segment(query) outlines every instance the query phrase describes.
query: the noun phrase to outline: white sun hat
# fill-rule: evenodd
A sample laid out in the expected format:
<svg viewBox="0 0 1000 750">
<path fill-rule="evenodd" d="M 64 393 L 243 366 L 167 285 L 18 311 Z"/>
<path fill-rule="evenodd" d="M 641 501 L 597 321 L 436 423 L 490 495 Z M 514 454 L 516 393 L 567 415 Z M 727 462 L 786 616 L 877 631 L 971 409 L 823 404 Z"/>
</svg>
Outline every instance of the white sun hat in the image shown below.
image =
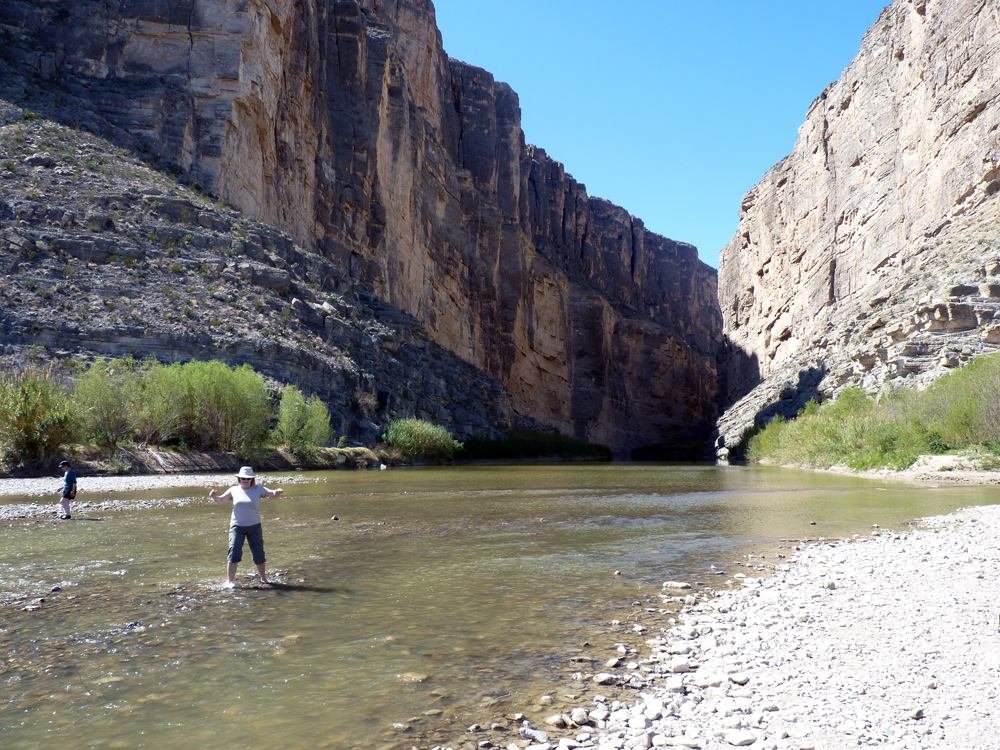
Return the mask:
<svg viewBox="0 0 1000 750">
<path fill-rule="evenodd" d="M 239 478 L 254 478 L 255 476 L 252 467 L 248 466 L 242 466 L 236 476 Z"/>
</svg>

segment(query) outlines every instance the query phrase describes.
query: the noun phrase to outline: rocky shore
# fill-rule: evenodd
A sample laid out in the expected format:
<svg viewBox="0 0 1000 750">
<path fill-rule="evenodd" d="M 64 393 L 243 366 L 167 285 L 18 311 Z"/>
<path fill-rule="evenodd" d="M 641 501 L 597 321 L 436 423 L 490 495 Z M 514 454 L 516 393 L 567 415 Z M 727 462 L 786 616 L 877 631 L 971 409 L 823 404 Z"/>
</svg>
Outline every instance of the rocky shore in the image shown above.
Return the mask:
<svg viewBox="0 0 1000 750">
<path fill-rule="evenodd" d="M 183 474 L 81 477 L 78 484 L 78 495 L 71 505 L 73 512 L 124 510 L 177 506 L 204 499 L 211 488 L 223 488 L 233 485 L 233 473 L 220 474 Z M 7 520 L 56 516 L 59 509 L 57 502 L 62 488 L 62 477 L 0 478 L 0 496 L 48 496 L 44 502 L 0 504 L 0 520 Z M 177 498 L 138 499 L 102 497 L 106 493 L 143 492 L 159 489 L 192 487 L 193 496 Z M 276 484 L 285 484 L 316 480 L 310 477 L 291 475 L 268 475 L 263 480 Z"/>
<path fill-rule="evenodd" d="M 734 577 L 736 587 L 687 606 L 674 624 L 646 642 L 651 655 L 626 666 L 647 684 L 638 701 L 595 702 L 585 711 L 551 716 L 548 727 L 524 728 L 525 739 L 507 748 L 598 748 L 608 750 L 659 747 L 717 748 L 748 747 L 760 750 L 838 750 L 842 748 L 875 747 L 912 750 L 1000 748 L 1000 717 L 996 712 L 1000 658 L 997 591 L 1000 506 L 986 506 L 925 520 L 909 532 L 872 531 L 872 536 L 804 545 L 769 577 Z M 607 672 L 589 677 L 596 682 L 627 678 L 609 664 Z M 682 582 L 665 583 L 664 599 L 675 599 Z"/>
</svg>

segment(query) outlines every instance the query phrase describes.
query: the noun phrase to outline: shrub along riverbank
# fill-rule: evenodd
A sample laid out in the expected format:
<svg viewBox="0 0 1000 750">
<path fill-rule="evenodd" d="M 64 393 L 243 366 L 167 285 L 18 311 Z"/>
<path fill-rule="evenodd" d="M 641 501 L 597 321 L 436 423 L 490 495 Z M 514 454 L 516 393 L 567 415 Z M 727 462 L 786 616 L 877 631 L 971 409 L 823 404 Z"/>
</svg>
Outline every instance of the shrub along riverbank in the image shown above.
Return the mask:
<svg viewBox="0 0 1000 750">
<path fill-rule="evenodd" d="M 980 469 L 1000 467 L 1000 354 L 977 359 L 965 367 L 937 380 L 924 390 L 909 388 L 884 392 L 873 398 L 858 388 L 845 389 L 835 400 L 823 405 L 812 401 L 792 421 L 779 417 L 744 436 L 742 445 L 749 460 L 823 468 L 844 465 L 857 471 L 882 468 L 901 470 L 910 467 L 920 455 L 965 452 L 976 455 Z"/>
<path fill-rule="evenodd" d="M 110 360 L 99 359 L 72 372 L 57 371 L 51 363 L 0 374 L 0 473 L 27 475 L 50 469 L 57 456 L 71 458 L 87 466 L 91 473 L 157 473 L 167 471 L 213 471 L 249 463 L 262 469 L 364 467 L 376 464 L 438 463 L 456 460 L 510 459 L 540 457 L 609 459 L 608 449 L 546 433 L 522 434 L 499 441 L 469 441 L 468 447 L 455 440 L 446 428 L 413 418 L 391 420 L 379 445 L 346 447 L 346 439 L 333 436 L 327 405 L 315 396 L 307 397 L 291 384 L 276 391 L 248 365 L 234 368 L 217 361 L 198 361 L 169 365 L 126 358 Z"/>
</svg>

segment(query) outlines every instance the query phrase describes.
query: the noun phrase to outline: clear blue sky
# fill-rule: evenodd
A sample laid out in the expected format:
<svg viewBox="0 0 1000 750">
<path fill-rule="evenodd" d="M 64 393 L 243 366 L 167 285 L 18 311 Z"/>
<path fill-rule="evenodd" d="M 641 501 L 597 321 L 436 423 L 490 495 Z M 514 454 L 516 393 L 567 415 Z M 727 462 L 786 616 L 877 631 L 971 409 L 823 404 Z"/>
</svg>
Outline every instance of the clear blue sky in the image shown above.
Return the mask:
<svg viewBox="0 0 1000 750">
<path fill-rule="evenodd" d="M 587 187 L 588 193 L 621 205 L 653 231 L 698 246 L 700 259 L 717 268 L 719 252 L 736 232 L 740 199 L 774 164 L 791 152 L 810 103 L 840 74 L 858 52 L 864 34 L 889 0 L 634 0 L 623 2 L 588 0 L 433 0 L 445 50 L 450 56 L 486 69 L 518 92 L 526 141 L 541 147 Z"/>
</svg>

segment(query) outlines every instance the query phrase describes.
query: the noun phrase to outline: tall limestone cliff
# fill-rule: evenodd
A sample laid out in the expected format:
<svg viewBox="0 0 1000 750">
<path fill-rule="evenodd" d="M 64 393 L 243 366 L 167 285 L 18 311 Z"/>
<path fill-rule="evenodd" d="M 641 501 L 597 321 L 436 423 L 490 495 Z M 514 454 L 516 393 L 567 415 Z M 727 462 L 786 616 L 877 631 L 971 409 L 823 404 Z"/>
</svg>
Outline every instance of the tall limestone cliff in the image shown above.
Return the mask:
<svg viewBox="0 0 1000 750">
<path fill-rule="evenodd" d="M 509 386 L 518 413 L 623 452 L 642 445 L 696 438 L 716 417 L 716 360 L 721 328 L 715 271 L 699 261 L 694 247 L 653 234 L 623 209 L 593 197 L 542 150 L 524 143 L 517 94 L 484 70 L 447 58 L 430 0 L 140 0 L 8 1 L 0 9 L 8 55 L 55 85 L 86 85 L 95 109 L 115 124 L 117 138 L 171 162 L 194 184 L 287 233 L 331 262 L 353 283 L 368 286 L 381 299 L 416 317 L 435 341 Z"/>
<path fill-rule="evenodd" d="M 813 396 L 830 396 L 849 383 L 874 391 L 904 382 L 924 383 L 1000 341 L 994 318 L 1000 286 L 1000 231 L 996 193 L 1000 190 L 1000 6 L 980 0 L 894 0 L 865 35 L 858 56 L 810 107 L 792 154 L 772 168 L 742 200 L 739 229 L 720 257 L 719 287 L 728 357 L 722 377 L 730 407 L 720 421 L 718 446 L 723 456 L 755 419 L 793 413 Z"/>
</svg>

